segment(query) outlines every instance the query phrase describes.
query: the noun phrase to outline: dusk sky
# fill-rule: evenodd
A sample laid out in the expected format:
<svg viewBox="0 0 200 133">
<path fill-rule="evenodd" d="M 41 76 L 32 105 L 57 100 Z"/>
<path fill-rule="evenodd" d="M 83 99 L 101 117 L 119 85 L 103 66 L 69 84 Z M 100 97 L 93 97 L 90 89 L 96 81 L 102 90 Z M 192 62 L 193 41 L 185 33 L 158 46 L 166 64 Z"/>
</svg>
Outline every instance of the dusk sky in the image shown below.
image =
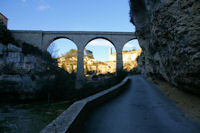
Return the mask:
<svg viewBox="0 0 200 133">
<path fill-rule="evenodd" d="M 0 12 L 5 15 L 8 19 L 8 29 L 17 30 L 37 30 L 60 31 L 110 31 L 131 32 L 135 32 L 135 27 L 130 23 L 129 12 L 129 0 L 0 0 Z M 97 57 L 97 60 L 106 60 L 105 55 L 108 55 L 108 50 L 102 47 L 103 46 L 109 47 L 106 41 L 99 40 L 95 40 L 94 43 L 99 44 L 98 48 L 91 46 L 87 45 L 87 49 L 92 49 L 95 57 Z M 58 52 L 59 54 L 66 53 L 71 47 L 72 43 L 66 42 L 59 40 L 53 43 L 59 43 L 60 52 Z M 129 42 L 128 47 L 131 44 L 135 44 L 134 48 L 138 48 L 137 41 Z"/>
</svg>

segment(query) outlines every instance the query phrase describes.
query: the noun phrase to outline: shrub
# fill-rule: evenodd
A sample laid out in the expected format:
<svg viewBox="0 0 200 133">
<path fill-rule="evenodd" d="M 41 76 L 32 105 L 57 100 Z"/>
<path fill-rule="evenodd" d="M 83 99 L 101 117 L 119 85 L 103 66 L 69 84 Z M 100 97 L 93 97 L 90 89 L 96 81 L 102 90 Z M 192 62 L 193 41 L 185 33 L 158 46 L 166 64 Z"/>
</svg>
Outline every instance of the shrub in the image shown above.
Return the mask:
<svg viewBox="0 0 200 133">
<path fill-rule="evenodd" d="M 92 78 L 93 80 L 97 80 L 98 78 L 98 76 L 97 75 L 93 75 Z"/>
<path fill-rule="evenodd" d="M 74 73 L 70 74 L 63 69 L 61 68 L 54 68 L 45 72 L 46 76 L 48 74 L 49 77 L 53 75 L 54 76 L 55 76 L 52 80 L 51 78 L 47 79 L 46 83 L 37 93 L 38 96 L 36 96 L 40 99 L 46 100 L 47 98 L 51 100 L 51 101 L 62 100 L 70 100 L 74 98 L 75 88 L 76 74 Z"/>
<path fill-rule="evenodd" d="M 8 43 L 12 43 L 18 46 L 20 46 L 18 44 L 14 39 L 11 34 L 11 33 L 3 23 L 4 22 L 0 22 L 0 43 L 7 45 Z"/>
</svg>

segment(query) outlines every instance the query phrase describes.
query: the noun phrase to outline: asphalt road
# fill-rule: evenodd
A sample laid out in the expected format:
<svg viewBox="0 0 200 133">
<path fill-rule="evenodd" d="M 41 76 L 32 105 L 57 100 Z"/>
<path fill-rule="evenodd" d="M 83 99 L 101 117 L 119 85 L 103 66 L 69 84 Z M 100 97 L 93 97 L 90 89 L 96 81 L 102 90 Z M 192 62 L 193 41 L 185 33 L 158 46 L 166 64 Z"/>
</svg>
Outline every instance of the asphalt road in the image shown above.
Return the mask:
<svg viewBox="0 0 200 133">
<path fill-rule="evenodd" d="M 178 109 L 172 101 L 168 100 L 166 96 L 164 95 L 150 83 L 141 76 L 137 75 L 138 76 L 132 76 L 130 82 L 128 86 L 124 92 L 118 96 L 94 109 L 86 119 L 82 127 L 80 127 L 81 133 L 200 133 L 200 126 L 192 121 L 185 117 L 181 110 Z"/>
</svg>

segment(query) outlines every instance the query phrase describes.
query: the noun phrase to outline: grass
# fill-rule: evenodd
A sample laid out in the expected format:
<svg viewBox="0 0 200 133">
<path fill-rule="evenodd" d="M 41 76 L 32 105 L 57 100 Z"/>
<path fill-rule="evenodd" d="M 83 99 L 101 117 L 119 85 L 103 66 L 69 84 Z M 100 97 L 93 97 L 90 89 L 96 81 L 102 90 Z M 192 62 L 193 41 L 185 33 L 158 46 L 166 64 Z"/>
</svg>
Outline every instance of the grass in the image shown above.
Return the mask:
<svg viewBox="0 0 200 133">
<path fill-rule="evenodd" d="M 15 118 L 7 118 L 4 120 L 0 121 L 0 133 L 7 133 L 11 132 L 11 130 L 8 125 L 5 124 L 8 123 L 12 123 L 14 119 Z"/>
<path fill-rule="evenodd" d="M 9 105 L 5 105 L 5 106 L 9 106 L 9 110 L 11 110 L 4 113 L 2 114 L 5 115 L 9 113 L 9 117 L 4 117 L 2 121 L 0 121 L 0 132 L 17 132 L 24 133 L 28 132 L 31 133 L 35 133 L 40 131 L 49 123 L 55 119 L 65 110 L 73 103 L 68 101 L 63 101 L 61 102 L 56 102 L 49 105 L 47 103 L 43 102 L 26 104 Z M 1 108 L 3 108 L 2 105 Z M 0 117 L 1 119 L 1 115 Z"/>
<path fill-rule="evenodd" d="M 31 111 L 31 116 L 34 120 L 32 122 L 31 126 L 28 128 L 30 128 L 32 132 L 39 132 L 41 130 L 48 124 L 55 119 L 65 110 L 71 105 L 71 102 L 65 101 L 63 102 L 54 103 L 50 105 L 46 104 L 42 104 L 36 105 L 31 109 L 30 113 Z"/>
</svg>

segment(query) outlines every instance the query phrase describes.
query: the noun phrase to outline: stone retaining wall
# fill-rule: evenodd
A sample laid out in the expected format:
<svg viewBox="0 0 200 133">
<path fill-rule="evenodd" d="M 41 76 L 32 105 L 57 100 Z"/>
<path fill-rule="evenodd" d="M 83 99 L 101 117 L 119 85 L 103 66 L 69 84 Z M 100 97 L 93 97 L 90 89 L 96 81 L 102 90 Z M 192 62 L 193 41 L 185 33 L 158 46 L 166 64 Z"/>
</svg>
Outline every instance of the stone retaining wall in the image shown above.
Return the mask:
<svg viewBox="0 0 200 133">
<path fill-rule="evenodd" d="M 122 90 L 122 86 L 126 84 L 129 78 L 127 77 L 120 83 L 114 86 L 109 89 L 103 91 L 91 96 L 76 102 L 70 106 L 70 107 L 54 120 L 43 129 L 40 133 L 66 133 L 73 132 L 77 128 L 76 124 L 77 126 L 81 121 L 86 113 L 92 108 L 102 103 L 116 95 L 120 91 Z"/>
</svg>

